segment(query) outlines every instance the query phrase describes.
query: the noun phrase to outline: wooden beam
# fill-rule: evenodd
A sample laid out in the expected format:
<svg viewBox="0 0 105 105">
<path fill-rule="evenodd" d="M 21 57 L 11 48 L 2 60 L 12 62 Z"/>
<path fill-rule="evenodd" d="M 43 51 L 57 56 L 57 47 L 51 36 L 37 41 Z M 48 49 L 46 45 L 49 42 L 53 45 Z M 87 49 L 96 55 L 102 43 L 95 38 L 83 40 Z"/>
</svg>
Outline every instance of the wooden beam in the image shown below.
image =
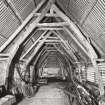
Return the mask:
<svg viewBox="0 0 105 105">
<path fill-rule="evenodd" d="M 39 41 L 45 34 L 47 34 L 48 31 L 45 31 L 34 43 L 27 51 L 20 59 L 20 60 L 24 59 L 24 58 L 33 48 Z"/>
<path fill-rule="evenodd" d="M 19 43 L 19 45 L 23 43 L 23 42 L 29 35 L 37 26 L 38 23 L 43 19 L 45 15 L 49 10 L 50 9 L 52 4 L 53 4 L 53 1 L 49 1 L 46 6 L 42 11 L 42 15 L 38 17 L 37 17 L 35 21 L 32 21 L 34 22 L 29 25 L 30 29 L 29 27 L 25 32 L 25 35 L 21 37 L 23 38 L 20 38 L 20 41 L 18 41 Z M 17 44 L 17 43 L 16 42 L 16 44 Z"/>
<path fill-rule="evenodd" d="M 72 29 L 75 34 L 78 38 L 83 44 L 87 49 L 87 51 L 89 54 L 90 55 L 92 56 L 90 57 L 97 58 L 97 55 L 92 47 L 89 43 L 84 37 L 78 28 L 66 15 L 54 4 L 52 6 L 53 11 L 57 12 L 55 13 L 57 14 L 66 22 L 69 24 L 69 28 Z"/>
<path fill-rule="evenodd" d="M 55 49 L 63 55 L 64 55 L 64 52 L 59 49 L 56 45 L 55 43 L 54 45 Z"/>
<path fill-rule="evenodd" d="M 36 41 L 32 36 L 31 39 L 33 43 Z"/>
<path fill-rule="evenodd" d="M 47 47 L 45 45 L 42 51 L 41 49 L 41 53 L 40 51 L 42 57 L 47 51 Z"/>
<path fill-rule="evenodd" d="M 28 65 L 31 61 L 40 48 L 45 42 L 45 41 L 49 36 L 51 33 L 50 31 L 44 38 L 37 46 L 32 54 L 27 61 L 26 63 L 27 67 Z"/>
<path fill-rule="evenodd" d="M 64 40 L 59 36 L 63 36 L 59 34 L 61 33 L 57 33 L 54 31 L 51 32 L 55 33 L 64 45 L 63 47 L 64 47 L 68 54 L 69 53 L 70 54 L 71 53 L 76 61 L 77 61 L 77 59 L 73 52 L 72 53 L 72 49 L 70 49 L 65 41 L 66 40 Z"/>
<path fill-rule="evenodd" d="M 14 14 L 18 19 L 20 22 L 21 24 L 23 21 L 23 20 L 21 16 L 14 5 L 11 1 L 12 0 L 5 0 L 5 1 L 9 6 L 11 10 L 12 10 Z"/>
<path fill-rule="evenodd" d="M 20 32 L 24 29 L 25 26 L 26 28 L 27 23 L 31 20 L 34 14 L 35 13 L 40 9 L 45 2 L 47 0 L 42 0 L 42 2 L 37 6 L 35 10 L 33 10 L 33 11 L 25 20 L 19 27 L 9 38 L 0 48 L 0 52 L 2 52 L 13 40 L 14 39 L 15 39 Z"/>
<path fill-rule="evenodd" d="M 71 36 L 73 39 L 80 47 L 89 58 L 92 58 L 90 57 L 91 56 L 91 54 L 90 55 L 88 51 L 89 51 L 89 47 L 91 47 L 91 50 L 93 50 L 93 48 L 91 46 L 88 41 L 84 37 L 79 30 L 78 27 L 75 26 L 75 27 L 72 27 L 73 24 L 75 24 L 62 11 L 59 10 L 59 8 L 57 6 L 55 10 L 55 7 L 53 8 L 53 6 L 56 6 L 56 5 L 54 5 L 52 6 L 53 10 L 56 12 L 56 14 L 58 14 L 64 21 L 68 22 L 69 26 L 70 29 L 72 29 L 74 32 L 76 36 L 80 40 L 80 42 L 74 37 L 74 35 L 72 35 L 73 33 L 70 32 L 70 30 L 68 28 L 64 27 L 65 30 L 69 33 L 71 33 L 70 35 L 71 35 Z M 95 54 L 94 56 L 97 57 L 96 53 L 93 51 L 93 54 Z M 74 28 L 77 28 L 74 30 Z M 82 42 L 82 44 L 80 42 Z M 87 45 L 89 46 L 87 47 Z M 76 30 L 76 32 L 75 31 Z M 80 36 L 82 36 L 80 37 Z M 84 44 L 82 45 L 82 44 Z M 84 47 L 83 46 L 84 45 Z M 79 35 L 78 34 L 79 34 Z"/>
<path fill-rule="evenodd" d="M 57 36 L 55 37 L 56 36 L 52 37 L 54 36 L 49 36 L 48 39 L 58 40 L 59 38 Z"/>
<path fill-rule="evenodd" d="M 102 56 L 105 55 L 105 54 L 102 48 L 99 47 L 96 43 L 96 42 L 91 39 L 91 42 L 92 44 L 98 51 Z"/>
<path fill-rule="evenodd" d="M 72 47 L 71 46 L 69 42 L 66 42 L 68 46 L 73 52 L 74 53 L 76 53 L 75 49 Z M 87 62 L 87 55 L 83 56 L 85 55 L 80 55 L 80 57 L 85 61 L 83 62 Z M 72 43 L 72 42 L 71 41 L 71 43 Z M 82 53 L 82 52 L 81 51 L 81 53 Z"/>
<path fill-rule="evenodd" d="M 52 51 L 56 51 L 58 50 L 52 49 L 48 49 L 48 52 Z"/>
<path fill-rule="evenodd" d="M 70 25 L 66 22 L 57 22 L 55 23 L 38 23 L 37 26 L 40 27 L 54 27 L 61 26 L 59 27 L 63 26 L 67 26 Z"/>
<path fill-rule="evenodd" d="M 105 59 L 96 59 L 96 61 L 103 62 L 105 62 Z"/>
<path fill-rule="evenodd" d="M 64 28 L 66 31 L 72 38 L 78 45 L 86 55 L 90 58 L 90 56 L 88 52 L 86 50 L 81 44 L 72 34 L 67 28 Z"/>
<path fill-rule="evenodd" d="M 45 48 L 41 50 L 35 60 L 34 65 L 33 63 L 34 67 L 38 61 L 43 54 L 44 52 L 44 54 L 47 53 L 45 49 Z M 46 47 L 46 46 L 45 45 L 45 47 Z"/>
<path fill-rule="evenodd" d="M 58 40 L 45 40 L 46 43 L 60 43 L 62 41 Z"/>
<path fill-rule="evenodd" d="M 34 65 L 35 66 L 38 61 L 43 53 L 43 50 L 41 50 L 41 51 L 38 55 L 35 60 Z M 46 53 L 48 53 L 47 51 Z"/>
<path fill-rule="evenodd" d="M 54 28 L 50 27 L 40 27 L 36 30 L 65 30 L 61 27 L 52 27 Z"/>
<path fill-rule="evenodd" d="M 49 52 L 47 52 L 47 54 L 46 52 L 44 56 L 40 58 L 40 56 L 38 57 L 35 63 L 36 64 L 39 59 L 40 63 L 39 67 L 46 58 L 49 54 Z"/>
<path fill-rule="evenodd" d="M 45 55 L 47 56 L 42 57 L 40 60 L 40 65 L 38 66 L 43 66 L 43 67 L 45 66 L 41 64 L 45 64 L 47 60 L 48 56 L 50 53 L 49 52 Z"/>
<path fill-rule="evenodd" d="M 59 16 L 55 14 L 48 13 L 44 16 L 49 17 L 59 17 Z M 35 13 L 34 16 L 40 16 L 42 14 L 40 13 Z"/>
<path fill-rule="evenodd" d="M 43 37 L 45 34 L 42 35 L 42 37 L 41 36 L 39 40 L 36 41 L 30 48 L 28 51 L 22 56 L 21 59 L 24 59 L 25 56 L 34 48 L 36 44 L 39 43 L 39 44 L 43 42 L 44 39 L 46 39 L 46 36 L 48 36 L 51 32 L 48 32 L 45 37 Z M 43 39 L 41 41 L 40 40 L 43 37 Z M 40 41 L 40 42 L 39 41 Z"/>
<path fill-rule="evenodd" d="M 7 54 L 8 53 L 4 54 L 6 53 L 0 53 L 0 57 L 9 57 L 11 55 L 9 53 Z"/>
</svg>

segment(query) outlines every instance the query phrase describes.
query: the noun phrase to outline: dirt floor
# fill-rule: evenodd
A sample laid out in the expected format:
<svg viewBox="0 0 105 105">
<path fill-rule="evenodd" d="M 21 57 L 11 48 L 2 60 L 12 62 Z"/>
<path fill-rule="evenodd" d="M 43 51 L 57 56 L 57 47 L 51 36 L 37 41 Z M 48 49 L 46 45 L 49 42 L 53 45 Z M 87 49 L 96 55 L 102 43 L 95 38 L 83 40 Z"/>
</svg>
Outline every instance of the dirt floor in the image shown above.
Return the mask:
<svg viewBox="0 0 105 105">
<path fill-rule="evenodd" d="M 58 83 L 49 83 L 51 84 L 41 86 L 36 94 L 31 98 L 29 98 L 25 99 L 18 104 L 19 105 L 71 105 L 70 102 L 69 97 L 68 99 L 68 95 L 65 94 L 63 90 L 63 88 L 66 86 L 62 83 L 56 82 Z"/>
</svg>

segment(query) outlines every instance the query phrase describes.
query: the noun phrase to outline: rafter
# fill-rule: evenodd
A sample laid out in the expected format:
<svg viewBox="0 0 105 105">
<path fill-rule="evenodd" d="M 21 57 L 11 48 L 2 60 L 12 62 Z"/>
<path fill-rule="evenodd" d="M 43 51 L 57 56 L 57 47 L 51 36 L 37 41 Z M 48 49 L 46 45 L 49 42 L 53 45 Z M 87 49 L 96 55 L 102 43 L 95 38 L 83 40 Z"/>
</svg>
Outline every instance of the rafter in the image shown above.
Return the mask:
<svg viewBox="0 0 105 105">
<path fill-rule="evenodd" d="M 51 31 L 56 34 L 61 41 L 62 42 L 61 45 L 63 42 L 65 50 L 70 54 L 72 54 L 75 60 L 77 61 L 77 59 L 73 52 L 72 51 L 68 46 L 65 41 L 66 40 L 63 40 L 60 36 L 62 35 L 59 33 L 54 32 L 56 31 Z"/>
<path fill-rule="evenodd" d="M 49 13 L 45 13 L 47 14 L 44 16 L 49 17 L 60 17 L 58 15 Z M 42 14 L 40 13 L 35 13 L 34 16 L 40 16 Z"/>
<path fill-rule="evenodd" d="M 5 1 L 11 9 L 16 17 L 17 17 L 21 24 L 23 21 L 23 20 L 21 16 L 18 12 L 16 8 L 11 1 L 12 0 L 5 0 Z"/>
<path fill-rule="evenodd" d="M 16 43 L 16 44 L 21 45 L 23 42 L 29 35 L 37 26 L 37 22 L 38 23 L 42 20 L 45 15 L 49 10 L 50 9 L 52 4 L 53 4 L 53 0 L 51 1 L 52 0 L 48 1 L 47 5 L 46 6 L 42 11 L 40 16 L 35 19 L 37 20 L 33 21 L 34 22 L 30 24 L 29 27 L 28 26 L 25 32 L 22 33 L 24 34 L 20 36 Z M 23 23 L 15 32 L 8 40 L 8 42 L 7 40 L 5 44 L 2 44 L 4 45 L 0 47 L 0 52 L 4 50 L 9 44 L 10 43 L 11 43 L 13 39 L 17 37 L 17 36 L 24 28 L 27 24 L 32 18 L 34 13 L 38 11 L 42 6 L 46 0 L 43 0 L 43 2 L 39 4 L 37 8 L 29 15 Z"/>
<path fill-rule="evenodd" d="M 41 38 L 42 40 L 45 36 L 45 34 L 49 31 L 45 31 L 37 40 L 36 42 L 35 40 L 35 42 L 27 51 L 20 59 L 20 60 L 24 59 L 25 56 L 34 48 L 37 43 L 41 43 L 42 42 Z M 58 40 L 48 40 L 48 38 L 55 38 L 53 37 L 49 37 L 43 42 L 48 43 L 60 43 L 61 41 L 57 39 Z M 50 31 L 51 33 L 53 32 L 51 31 Z"/>
<path fill-rule="evenodd" d="M 45 42 L 45 41 L 51 33 L 50 31 L 43 39 L 37 46 L 32 54 L 27 61 L 26 63 L 27 67 L 28 65 L 31 61 L 40 48 Z"/>
<path fill-rule="evenodd" d="M 58 40 L 45 40 L 46 43 L 60 43 L 62 41 Z"/>
<path fill-rule="evenodd" d="M 43 39 L 43 36 L 49 31 L 45 31 L 37 40 L 37 41 L 34 42 L 34 43 L 27 51 L 20 59 L 20 60 L 24 59 L 24 58 L 33 48 L 41 39 L 42 37 Z"/>
<path fill-rule="evenodd" d="M 84 37 L 81 33 L 79 29 L 77 27 L 65 14 L 54 4 L 52 6 L 53 11 L 57 12 L 55 13 L 57 14 L 66 22 L 68 22 L 69 26 L 69 28 L 73 30 L 75 34 L 78 38 L 83 44 L 87 49 L 88 50 L 84 52 L 88 52 L 91 56 L 92 58 L 94 58 L 92 57 L 97 58 L 97 56 L 92 47 L 89 43 Z M 93 54 L 90 54 L 90 50 L 91 52 Z"/>
<path fill-rule="evenodd" d="M 36 30 L 64 30 L 63 27 L 40 27 Z"/>
</svg>

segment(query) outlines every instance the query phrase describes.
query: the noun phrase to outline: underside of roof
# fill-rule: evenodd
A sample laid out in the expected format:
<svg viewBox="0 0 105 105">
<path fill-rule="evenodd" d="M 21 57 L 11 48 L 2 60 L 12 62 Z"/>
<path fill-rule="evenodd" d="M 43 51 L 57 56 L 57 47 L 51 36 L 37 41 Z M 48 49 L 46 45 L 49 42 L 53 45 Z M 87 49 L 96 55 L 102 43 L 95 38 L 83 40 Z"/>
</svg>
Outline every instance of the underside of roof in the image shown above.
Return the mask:
<svg viewBox="0 0 105 105">
<path fill-rule="evenodd" d="M 64 0 L 56 0 L 55 2 L 58 7 L 80 28 L 81 31 L 88 40 L 89 38 L 89 40 L 98 52 L 99 54 L 99 56 L 104 57 L 105 50 L 104 29 L 105 28 L 104 25 L 105 21 L 104 10 L 105 6 L 104 8 L 105 1 L 103 0 Z M 23 22 L 28 16 L 38 5 L 41 1 L 41 0 L 5 0 L 1 0 L 0 3 L 0 21 L 1 19 L 0 28 L 0 46 L 2 46 L 10 37 Z"/>
</svg>

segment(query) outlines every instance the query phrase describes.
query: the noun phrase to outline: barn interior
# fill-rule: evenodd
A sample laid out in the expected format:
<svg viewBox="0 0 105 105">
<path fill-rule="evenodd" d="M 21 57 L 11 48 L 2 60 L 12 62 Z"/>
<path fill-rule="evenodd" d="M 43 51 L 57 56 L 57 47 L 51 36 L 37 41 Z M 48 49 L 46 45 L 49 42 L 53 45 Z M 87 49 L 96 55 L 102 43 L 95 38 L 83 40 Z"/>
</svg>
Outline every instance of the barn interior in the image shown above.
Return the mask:
<svg viewBox="0 0 105 105">
<path fill-rule="evenodd" d="M 0 105 L 104 105 L 105 103 L 105 38 L 104 30 L 105 18 L 104 12 L 105 8 L 105 0 L 0 0 Z"/>
</svg>

